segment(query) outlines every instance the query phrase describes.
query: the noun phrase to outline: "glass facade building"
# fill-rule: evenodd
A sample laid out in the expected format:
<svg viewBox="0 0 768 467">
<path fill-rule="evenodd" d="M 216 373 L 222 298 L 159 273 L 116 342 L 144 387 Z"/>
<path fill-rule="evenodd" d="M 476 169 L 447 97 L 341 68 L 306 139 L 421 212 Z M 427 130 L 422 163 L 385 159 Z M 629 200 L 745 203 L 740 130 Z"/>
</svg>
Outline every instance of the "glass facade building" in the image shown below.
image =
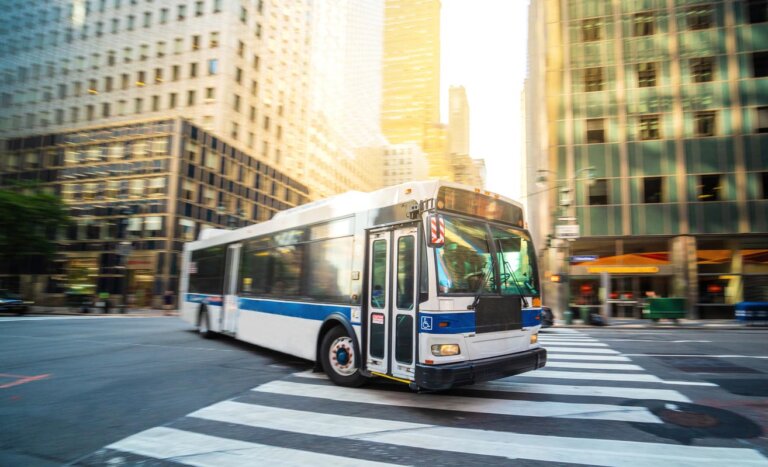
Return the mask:
<svg viewBox="0 0 768 467">
<path fill-rule="evenodd" d="M 549 286 L 549 297 L 563 306 L 634 303 L 648 295 L 685 297 L 693 317 L 732 317 L 734 305 L 742 301 L 768 301 L 768 127 L 768 5 L 766 1 L 645 0 L 623 1 L 571 0 L 565 1 L 533 0 L 530 10 L 529 73 L 526 89 L 528 115 L 527 178 L 547 178 L 547 186 L 528 186 L 529 209 L 547 212 L 532 225 L 545 261 L 547 275 L 561 274 L 569 280 Z M 607 313 L 637 314 L 637 307 L 606 306 Z M 578 224 L 578 238 L 564 238 L 575 229 L 560 226 Z"/>
<path fill-rule="evenodd" d="M 131 306 L 157 306 L 164 290 L 176 290 L 183 243 L 198 238 L 199 233 L 208 228 L 235 228 L 270 219 L 277 212 L 307 202 L 309 195 L 307 187 L 250 154 L 241 151 L 183 119 L 160 119 L 134 123 L 88 128 L 75 131 L 9 139 L 0 153 L 0 187 L 9 187 L 21 182 L 35 182 L 47 191 L 62 196 L 73 222 L 59 237 L 60 252 L 50 270 L 31 271 L 25 284 L 29 296 L 35 296 L 38 303 L 60 304 L 66 293 L 92 296 L 100 292 L 125 298 Z M 16 280 L 5 265 L 0 267 L 0 280 Z"/>
</svg>

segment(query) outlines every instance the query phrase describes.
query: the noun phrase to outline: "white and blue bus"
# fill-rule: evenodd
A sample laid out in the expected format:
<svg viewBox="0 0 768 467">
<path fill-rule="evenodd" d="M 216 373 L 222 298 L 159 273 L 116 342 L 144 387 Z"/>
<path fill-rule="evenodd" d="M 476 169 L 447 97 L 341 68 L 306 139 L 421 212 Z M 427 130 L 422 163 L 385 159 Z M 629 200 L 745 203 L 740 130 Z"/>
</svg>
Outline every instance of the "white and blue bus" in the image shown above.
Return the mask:
<svg viewBox="0 0 768 467">
<path fill-rule="evenodd" d="M 408 384 L 414 389 L 437 390 L 499 378 L 541 368 L 546 363 L 546 351 L 537 343 L 541 310 L 536 256 L 530 235 L 524 228 L 522 205 L 504 197 L 446 182 L 430 181 L 403 184 L 368 193 L 352 192 L 277 213 L 272 220 L 234 230 L 207 230 L 199 240 L 185 244 L 180 290 L 180 315 L 206 337 L 221 334 L 315 362 L 336 385 L 359 386 L 369 378 L 384 377 Z"/>
</svg>

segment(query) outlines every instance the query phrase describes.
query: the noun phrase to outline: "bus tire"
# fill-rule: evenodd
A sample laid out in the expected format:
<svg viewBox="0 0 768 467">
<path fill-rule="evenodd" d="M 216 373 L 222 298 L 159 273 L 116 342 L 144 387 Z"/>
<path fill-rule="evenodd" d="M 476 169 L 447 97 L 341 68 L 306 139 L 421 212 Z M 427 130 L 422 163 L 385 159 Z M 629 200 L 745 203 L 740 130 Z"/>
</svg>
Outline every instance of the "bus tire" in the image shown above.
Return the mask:
<svg viewBox="0 0 768 467">
<path fill-rule="evenodd" d="M 348 387 L 358 387 L 365 383 L 366 379 L 361 373 L 359 369 L 359 360 L 360 356 L 355 354 L 355 347 L 352 338 L 342 326 L 335 326 L 328 331 L 323 338 L 321 345 L 320 356 L 322 366 L 329 379 L 338 385 Z"/>
<path fill-rule="evenodd" d="M 215 337 L 215 334 L 211 331 L 210 326 L 209 316 L 206 308 L 202 307 L 199 312 L 198 317 L 197 331 L 199 335 L 204 338 L 209 339 Z"/>
</svg>

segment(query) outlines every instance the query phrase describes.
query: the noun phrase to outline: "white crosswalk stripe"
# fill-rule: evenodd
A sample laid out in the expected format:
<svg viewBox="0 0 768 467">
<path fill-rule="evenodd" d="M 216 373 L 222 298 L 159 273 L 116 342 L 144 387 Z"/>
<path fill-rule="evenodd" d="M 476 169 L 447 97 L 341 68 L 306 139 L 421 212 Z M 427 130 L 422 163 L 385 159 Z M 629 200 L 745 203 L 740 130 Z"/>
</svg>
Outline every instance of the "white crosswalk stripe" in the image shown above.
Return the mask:
<svg viewBox="0 0 768 467">
<path fill-rule="evenodd" d="M 647 436 L 643 442 L 626 433 L 616 439 L 585 438 L 599 424 L 605 424 L 604 438 L 613 438 L 616 430 L 636 430 L 638 426 L 667 428 L 663 420 L 642 404 L 648 400 L 690 405 L 691 399 L 669 385 L 716 386 L 711 383 L 695 381 L 669 381 L 648 373 L 629 358 L 595 340 L 554 345 L 554 339 L 544 343 L 549 352 L 547 368 L 438 394 L 397 391 L 387 386 L 350 388 L 333 385 L 324 374 L 305 371 L 260 385 L 241 397 L 202 408 L 164 427 L 152 428 L 109 445 L 107 452 L 119 458 L 121 453 L 189 465 L 208 466 L 229 465 L 238 466 L 267 464 L 280 466 L 309 465 L 365 466 L 419 463 L 484 464 L 489 459 L 527 460 L 560 463 L 619 466 L 676 465 L 714 465 L 747 466 L 768 465 L 768 459 L 756 450 L 733 443 L 733 447 L 713 447 L 690 445 Z M 559 432 L 535 430 L 541 419 L 558 419 Z M 578 339 L 586 337 L 573 330 L 559 330 L 554 334 Z M 311 452 L 311 442 L 334 447 L 332 451 Z M 469 418 L 484 422 L 462 426 L 452 422 Z"/>
</svg>

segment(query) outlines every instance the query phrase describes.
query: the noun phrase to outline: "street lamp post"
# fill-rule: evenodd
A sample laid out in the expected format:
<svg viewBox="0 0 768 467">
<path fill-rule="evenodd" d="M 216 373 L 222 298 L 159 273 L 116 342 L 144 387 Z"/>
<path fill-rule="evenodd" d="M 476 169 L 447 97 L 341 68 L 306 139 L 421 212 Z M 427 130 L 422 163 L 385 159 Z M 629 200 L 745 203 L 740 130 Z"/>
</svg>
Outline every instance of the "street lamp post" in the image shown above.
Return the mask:
<svg viewBox="0 0 768 467">
<path fill-rule="evenodd" d="M 548 189 L 558 189 L 558 214 L 556 220 L 553 216 L 551 224 L 554 228 L 554 239 L 559 240 L 560 245 L 554 248 L 562 249 L 562 259 L 557 262 L 557 275 L 559 279 L 558 300 L 558 306 L 562 315 L 569 309 L 570 253 L 570 243 L 580 237 L 580 226 L 576 217 L 575 198 L 576 181 L 586 180 L 588 186 L 593 185 L 595 178 L 595 168 L 591 166 L 576 170 L 573 177 L 566 180 L 566 186 L 556 184 Z M 541 186 L 547 186 L 549 182 L 546 173 L 554 174 L 554 172 L 547 170 L 537 170 L 538 175 L 536 183 Z M 586 172 L 586 177 L 578 178 L 582 172 Z"/>
</svg>

